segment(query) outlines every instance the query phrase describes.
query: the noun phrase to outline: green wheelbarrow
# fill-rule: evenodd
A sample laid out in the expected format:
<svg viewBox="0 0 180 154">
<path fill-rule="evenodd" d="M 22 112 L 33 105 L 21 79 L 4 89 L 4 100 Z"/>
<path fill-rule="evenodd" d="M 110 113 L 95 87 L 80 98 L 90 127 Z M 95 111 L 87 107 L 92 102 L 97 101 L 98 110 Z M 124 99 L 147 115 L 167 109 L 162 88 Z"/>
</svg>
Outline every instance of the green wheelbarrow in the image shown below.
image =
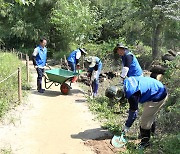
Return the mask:
<svg viewBox="0 0 180 154">
<path fill-rule="evenodd" d="M 52 69 L 50 70 L 46 70 L 45 73 L 46 73 L 45 78 L 45 88 L 48 89 L 54 84 L 56 85 L 54 86 L 59 86 L 60 84 L 60 89 L 62 93 L 62 94 L 66 95 L 69 94 L 71 88 L 72 89 L 71 85 L 72 81 L 72 79 L 76 76 L 78 76 L 78 73 L 75 73 L 71 71 L 62 69 Z M 66 81 L 70 81 L 70 84 L 67 84 Z"/>
</svg>

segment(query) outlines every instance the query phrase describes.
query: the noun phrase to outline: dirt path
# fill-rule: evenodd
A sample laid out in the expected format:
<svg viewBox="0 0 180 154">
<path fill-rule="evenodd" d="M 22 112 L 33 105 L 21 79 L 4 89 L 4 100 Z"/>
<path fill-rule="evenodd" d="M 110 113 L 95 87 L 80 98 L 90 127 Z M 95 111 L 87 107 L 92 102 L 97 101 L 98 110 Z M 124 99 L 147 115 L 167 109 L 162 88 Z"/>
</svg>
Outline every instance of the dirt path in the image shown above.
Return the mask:
<svg viewBox="0 0 180 154">
<path fill-rule="evenodd" d="M 12 124 L 8 124 L 5 120 L 4 124 L 0 123 L 0 149 L 9 149 L 14 154 L 90 154 L 97 153 L 90 146 L 86 146 L 89 140 L 104 137 L 102 136 L 107 136 L 108 132 L 101 129 L 99 123 L 93 120 L 94 116 L 89 112 L 83 92 L 79 88 L 77 84 L 73 84 L 73 88 L 70 94 L 66 96 L 60 94 L 59 87 L 52 86 L 52 89 L 46 90 L 44 94 L 37 93 L 36 88 L 36 73 L 31 64 L 31 70 L 33 74 L 33 87 L 27 101 L 16 109 L 16 111 L 11 112 L 9 120 Z M 111 153 L 102 147 L 102 153 Z"/>
</svg>

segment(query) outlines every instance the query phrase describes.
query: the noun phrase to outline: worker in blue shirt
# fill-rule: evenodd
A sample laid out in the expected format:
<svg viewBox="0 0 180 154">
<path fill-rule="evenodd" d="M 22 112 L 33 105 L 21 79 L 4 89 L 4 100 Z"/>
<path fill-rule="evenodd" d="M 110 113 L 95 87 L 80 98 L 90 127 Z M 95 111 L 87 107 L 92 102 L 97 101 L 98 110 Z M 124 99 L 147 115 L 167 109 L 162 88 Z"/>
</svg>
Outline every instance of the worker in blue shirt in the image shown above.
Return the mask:
<svg viewBox="0 0 180 154">
<path fill-rule="evenodd" d="M 117 55 L 121 56 L 122 62 L 122 68 L 120 77 L 124 79 L 126 78 L 127 75 L 127 77 L 134 76 L 142 76 L 143 74 L 143 72 L 139 63 L 135 56 L 136 55 L 134 55 L 129 51 L 127 47 L 120 43 L 118 43 L 114 49 L 114 54 L 119 54 Z"/>
<path fill-rule="evenodd" d="M 167 98 L 167 91 L 164 85 L 159 81 L 155 79 L 148 77 L 144 77 L 140 76 L 138 77 L 130 77 L 125 79 L 123 83 L 123 87 L 122 90 L 123 92 L 121 97 L 127 98 L 129 103 L 129 112 L 128 119 L 127 119 L 123 128 L 123 132 L 126 133 L 132 125 L 135 120 L 137 116 L 138 110 L 138 103 L 143 104 L 144 109 L 141 118 L 140 130 L 141 140 L 139 147 L 145 147 L 149 145 L 150 135 L 152 126 L 158 111 L 162 106 L 165 102 Z"/>
<path fill-rule="evenodd" d="M 47 56 L 47 48 L 45 47 L 47 43 L 47 42 L 46 38 L 42 38 L 41 40 L 40 38 L 40 44 L 35 48 L 33 53 L 32 56 L 33 60 L 33 64 L 36 69 L 38 75 L 37 80 L 37 89 L 39 93 L 44 93 L 45 89 L 42 89 L 42 79 L 44 71 L 44 67 L 46 66 Z"/>
<path fill-rule="evenodd" d="M 82 48 L 79 48 L 75 50 L 71 52 L 71 53 L 67 59 L 69 67 L 71 68 L 71 71 L 76 72 L 76 67 L 79 66 L 79 62 L 81 55 L 86 55 L 87 54 L 86 50 Z"/>
<path fill-rule="evenodd" d="M 93 78 L 92 85 L 93 97 L 96 97 L 98 92 L 99 80 L 99 76 L 101 72 L 102 68 L 102 63 L 100 59 L 98 57 L 94 56 L 88 56 L 90 57 L 86 57 L 85 60 L 88 64 L 88 78 L 89 76 L 92 80 L 92 76 Z"/>
</svg>

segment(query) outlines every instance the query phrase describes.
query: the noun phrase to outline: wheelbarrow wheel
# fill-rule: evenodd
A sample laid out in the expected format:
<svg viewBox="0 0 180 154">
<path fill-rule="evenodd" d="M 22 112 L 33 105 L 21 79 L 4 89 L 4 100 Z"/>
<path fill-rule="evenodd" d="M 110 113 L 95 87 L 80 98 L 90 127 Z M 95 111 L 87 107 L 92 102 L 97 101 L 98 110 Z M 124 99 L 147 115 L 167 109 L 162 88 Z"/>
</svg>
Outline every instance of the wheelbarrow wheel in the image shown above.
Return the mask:
<svg viewBox="0 0 180 154">
<path fill-rule="evenodd" d="M 67 95 L 69 94 L 70 90 L 70 88 L 68 84 L 67 83 L 63 83 L 62 85 L 61 83 L 60 89 L 62 93 L 62 94 Z"/>
</svg>

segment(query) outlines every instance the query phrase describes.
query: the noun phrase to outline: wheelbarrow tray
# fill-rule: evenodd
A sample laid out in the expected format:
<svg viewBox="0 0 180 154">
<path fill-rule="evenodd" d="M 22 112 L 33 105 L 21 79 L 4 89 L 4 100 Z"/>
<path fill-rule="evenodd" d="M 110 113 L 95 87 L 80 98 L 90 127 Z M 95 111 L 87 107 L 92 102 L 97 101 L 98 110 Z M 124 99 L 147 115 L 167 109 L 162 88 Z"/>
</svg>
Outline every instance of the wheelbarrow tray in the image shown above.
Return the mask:
<svg viewBox="0 0 180 154">
<path fill-rule="evenodd" d="M 46 73 L 49 80 L 55 82 L 60 83 L 60 84 L 64 82 L 73 77 L 78 75 L 78 73 L 75 73 L 71 71 L 62 69 L 53 69 L 51 70 L 46 70 L 45 73 Z"/>
</svg>

